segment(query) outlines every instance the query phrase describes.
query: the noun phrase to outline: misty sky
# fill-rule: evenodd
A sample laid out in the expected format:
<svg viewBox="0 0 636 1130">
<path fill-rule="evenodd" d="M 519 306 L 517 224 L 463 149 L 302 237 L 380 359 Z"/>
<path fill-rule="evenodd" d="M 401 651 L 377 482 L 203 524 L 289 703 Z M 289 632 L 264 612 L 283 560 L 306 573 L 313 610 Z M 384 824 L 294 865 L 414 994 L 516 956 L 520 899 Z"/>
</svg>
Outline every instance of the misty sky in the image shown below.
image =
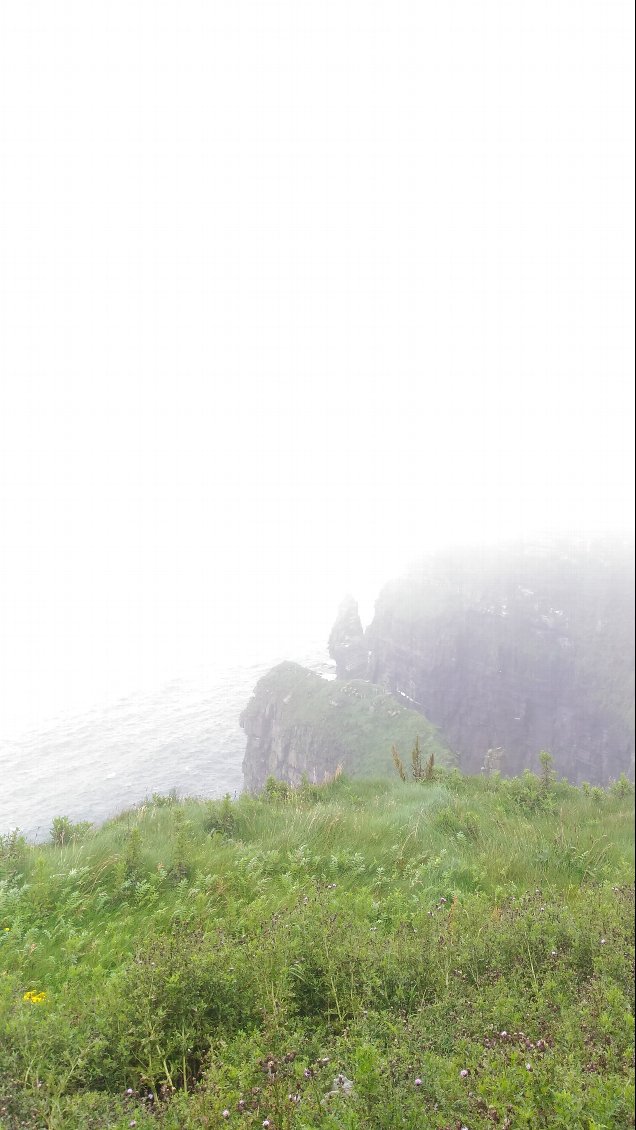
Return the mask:
<svg viewBox="0 0 636 1130">
<path fill-rule="evenodd" d="M 349 589 L 369 603 L 376 588 L 421 548 L 450 541 L 493 539 L 538 529 L 618 529 L 630 525 L 633 499 L 633 3 L 620 0 L 452 0 L 448 3 L 359 0 L 107 0 L 7 0 L 0 7 L 0 722 L 9 729 L 206 663 L 265 656 L 328 633 L 338 600 Z"/>
</svg>

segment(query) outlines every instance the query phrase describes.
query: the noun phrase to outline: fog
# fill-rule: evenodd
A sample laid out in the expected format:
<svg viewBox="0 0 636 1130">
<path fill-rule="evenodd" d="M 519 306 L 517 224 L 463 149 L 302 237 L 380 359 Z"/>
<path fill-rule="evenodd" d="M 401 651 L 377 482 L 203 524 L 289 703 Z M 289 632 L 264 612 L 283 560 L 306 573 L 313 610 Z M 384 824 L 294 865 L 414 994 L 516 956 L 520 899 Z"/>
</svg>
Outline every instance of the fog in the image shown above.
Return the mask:
<svg viewBox="0 0 636 1130">
<path fill-rule="evenodd" d="M 0 15 L 0 729 L 6 734 L 193 670 L 290 654 L 327 636 L 340 597 L 352 590 L 369 619 L 378 587 L 424 548 L 448 543 L 494 541 L 536 531 L 629 530 L 633 508 L 633 5 L 621 2 L 452 3 L 270 0 L 27 3 L 7 0 Z"/>
</svg>

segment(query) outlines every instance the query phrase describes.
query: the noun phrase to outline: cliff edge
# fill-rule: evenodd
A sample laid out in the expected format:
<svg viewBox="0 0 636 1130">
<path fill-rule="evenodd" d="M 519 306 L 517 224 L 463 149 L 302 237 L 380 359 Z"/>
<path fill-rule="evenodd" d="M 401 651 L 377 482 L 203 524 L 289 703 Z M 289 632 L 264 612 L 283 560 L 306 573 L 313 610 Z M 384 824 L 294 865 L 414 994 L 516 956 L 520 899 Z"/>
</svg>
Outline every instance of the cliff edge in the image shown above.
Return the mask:
<svg viewBox="0 0 636 1130">
<path fill-rule="evenodd" d="M 377 602 L 375 617 L 356 648 L 367 653 L 364 675 L 426 715 L 458 754 L 464 772 L 479 772 L 490 749 L 502 748 L 502 772 L 512 775 L 535 763 L 538 751 L 546 749 L 553 753 L 558 770 L 574 783 L 584 780 L 601 784 L 623 773 L 634 776 L 634 552 L 631 545 L 601 542 L 594 544 L 532 544 L 476 553 L 457 550 L 424 558 L 406 576 L 385 586 Z"/>
<path fill-rule="evenodd" d="M 350 776 L 384 776 L 391 771 L 391 747 L 394 742 L 403 757 L 407 758 L 417 735 L 425 756 L 433 752 L 438 764 L 454 764 L 453 754 L 436 729 L 422 715 L 399 704 L 387 689 L 359 680 L 327 680 L 294 662 L 282 662 L 259 680 L 252 697 L 239 720 L 248 738 L 243 764 L 245 787 L 250 792 L 259 792 L 270 775 L 297 786 L 305 776 L 312 781 L 321 781 L 339 766 Z"/>
</svg>

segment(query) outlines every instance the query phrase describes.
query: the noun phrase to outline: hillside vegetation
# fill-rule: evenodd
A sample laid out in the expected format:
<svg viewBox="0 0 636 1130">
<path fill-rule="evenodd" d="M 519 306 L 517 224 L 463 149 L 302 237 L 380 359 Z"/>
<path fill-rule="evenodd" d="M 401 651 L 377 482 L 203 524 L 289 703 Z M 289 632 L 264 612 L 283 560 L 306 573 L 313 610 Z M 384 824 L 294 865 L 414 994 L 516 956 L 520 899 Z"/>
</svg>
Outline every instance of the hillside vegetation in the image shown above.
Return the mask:
<svg viewBox="0 0 636 1130">
<path fill-rule="evenodd" d="M 340 767 L 350 776 L 372 777 L 385 774 L 387 766 L 387 751 L 394 742 L 405 755 L 412 745 L 414 735 L 418 732 L 425 757 L 433 753 L 437 763 L 449 767 L 456 763 L 456 758 L 436 728 L 417 712 L 401 704 L 386 688 L 358 679 L 326 679 L 299 664 L 287 661 L 277 665 L 259 680 L 249 703 L 241 715 L 240 722 L 248 737 L 243 765 L 245 784 L 248 791 L 257 792 L 263 788 L 269 774 L 298 786 L 304 776 L 320 781 Z"/>
<path fill-rule="evenodd" d="M 437 772 L 432 781 L 349 781 L 343 775 L 326 785 L 292 788 L 271 779 L 260 798 L 203 802 L 157 797 L 96 830 L 56 820 L 49 846 L 30 847 L 16 835 L 2 838 L 0 849 L 0 1127 L 161 1129 L 225 1127 L 293 1130 L 544 1128 L 603 1130 L 633 1126 L 633 795 L 626 780 L 606 790 L 555 783 L 545 763 L 542 776 L 464 778 L 456 771 Z"/>
</svg>

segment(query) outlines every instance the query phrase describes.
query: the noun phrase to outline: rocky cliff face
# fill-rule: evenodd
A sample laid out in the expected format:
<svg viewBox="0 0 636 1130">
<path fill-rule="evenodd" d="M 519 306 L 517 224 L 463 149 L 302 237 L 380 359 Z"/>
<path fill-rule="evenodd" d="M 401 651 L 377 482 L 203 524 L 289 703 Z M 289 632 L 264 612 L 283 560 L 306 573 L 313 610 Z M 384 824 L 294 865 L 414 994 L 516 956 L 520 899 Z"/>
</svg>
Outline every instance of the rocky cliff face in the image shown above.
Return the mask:
<svg viewBox="0 0 636 1130">
<path fill-rule="evenodd" d="M 330 657 L 336 661 L 339 678 L 365 678 L 367 673 L 367 648 L 357 603 L 351 596 L 347 596 L 340 605 L 337 617 L 329 637 L 328 645 Z"/>
<path fill-rule="evenodd" d="M 258 682 L 253 696 L 240 718 L 247 740 L 243 769 L 246 790 L 256 792 L 263 788 L 269 775 L 297 786 L 305 775 L 310 781 L 321 781 L 340 765 L 348 773 L 355 775 L 385 775 L 392 771 L 391 746 L 395 742 L 405 760 L 418 735 L 425 758 L 433 751 L 438 764 L 453 764 L 453 756 L 435 729 L 419 714 L 399 704 L 387 689 L 356 680 L 327 680 L 295 663 L 285 662 L 274 668 Z"/>
<path fill-rule="evenodd" d="M 560 772 L 574 781 L 604 782 L 624 771 L 633 775 L 634 611 L 632 548 L 599 546 L 574 549 L 550 546 L 524 547 L 477 557 L 456 553 L 428 558 L 403 579 L 387 585 L 377 602 L 375 618 L 364 636 L 367 678 L 386 687 L 437 725 L 467 772 L 479 771 L 490 748 L 503 747 L 502 771 L 515 774 L 527 766 L 536 768 L 538 751 L 550 750 Z"/>
</svg>

